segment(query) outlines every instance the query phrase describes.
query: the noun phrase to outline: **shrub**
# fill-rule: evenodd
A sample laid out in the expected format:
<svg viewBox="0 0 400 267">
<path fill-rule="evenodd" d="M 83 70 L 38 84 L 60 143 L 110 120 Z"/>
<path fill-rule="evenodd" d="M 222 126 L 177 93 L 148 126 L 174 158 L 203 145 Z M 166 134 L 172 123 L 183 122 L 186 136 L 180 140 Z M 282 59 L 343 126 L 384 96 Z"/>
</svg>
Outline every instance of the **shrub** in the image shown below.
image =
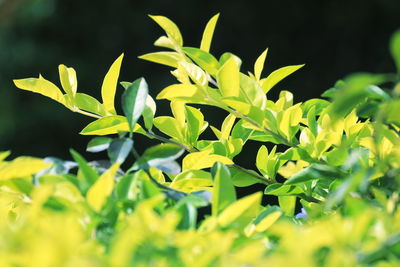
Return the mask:
<svg viewBox="0 0 400 267">
<path fill-rule="evenodd" d="M 282 90 L 276 102 L 266 95 L 283 79 L 304 65 L 285 66 L 264 77 L 262 73 L 268 50 L 264 51 L 254 64 L 254 72 L 240 73 L 241 59 L 232 53 L 225 53 L 218 59 L 209 52 L 214 29 L 219 15 L 215 15 L 207 24 L 199 48 L 183 46 L 181 33 L 173 22 L 163 16 L 150 16 L 167 33 L 154 43 L 170 50 L 145 54 L 139 58 L 172 67 L 177 82 L 163 89 L 156 98 L 170 101 L 172 116 L 156 116 L 156 103 L 148 93 L 148 86 L 144 78 L 119 83 L 125 88 L 122 98 L 122 113 L 117 113 L 114 101 L 123 54 L 117 58 L 105 76 L 101 90 L 102 102 L 78 91 L 75 69 L 62 65 L 58 66 L 62 90 L 43 77 L 13 80 L 18 88 L 42 94 L 55 100 L 74 112 L 89 116 L 95 119 L 80 132 L 84 135 L 95 135 L 85 150 L 93 153 L 107 151 L 109 160 L 88 162 L 78 151 L 71 150 L 72 161 L 48 157 L 43 159 L 22 156 L 7 162 L 8 151 L 0 153 L 1 213 L 4 219 L 0 221 L 1 255 L 4 266 L 296 266 L 392 266 L 400 264 L 400 212 L 398 208 L 400 173 L 400 31 L 391 40 L 391 51 L 397 65 L 397 74 L 378 74 L 360 73 L 349 75 L 323 94 L 324 99 L 317 98 L 294 104 L 293 94 Z M 235 163 L 235 158 L 249 140 L 261 142 L 260 147 L 254 157 L 256 170 L 249 170 Z M 208 125 L 200 109 L 202 105 L 214 106 L 226 112 L 227 116 L 220 127 Z M 134 142 L 137 133 L 161 141 L 140 155 L 135 149 Z M 264 185 L 266 190 L 238 198 L 234 187 L 245 187 L 257 183 Z M 263 194 L 277 197 L 279 205 L 260 205 Z M 201 140 L 201 133 L 211 129 L 215 136 L 215 140 Z M 199 209 L 210 206 L 212 211 L 203 218 L 198 217 Z M 298 199 L 302 212 L 295 214 Z"/>
</svg>

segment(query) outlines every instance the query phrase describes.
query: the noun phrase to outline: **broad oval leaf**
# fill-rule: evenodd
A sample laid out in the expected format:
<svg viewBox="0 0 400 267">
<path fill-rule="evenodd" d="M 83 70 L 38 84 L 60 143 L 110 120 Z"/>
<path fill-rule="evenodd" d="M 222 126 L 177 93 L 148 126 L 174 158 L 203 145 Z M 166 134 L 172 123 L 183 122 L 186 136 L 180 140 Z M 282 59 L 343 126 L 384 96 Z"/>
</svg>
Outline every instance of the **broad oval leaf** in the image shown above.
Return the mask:
<svg viewBox="0 0 400 267">
<path fill-rule="evenodd" d="M 106 111 L 101 103 L 96 99 L 89 95 L 82 93 L 76 93 L 75 98 L 75 105 L 80 109 L 86 111 L 103 116 L 105 116 L 107 112 Z"/>
<path fill-rule="evenodd" d="M 125 160 L 131 151 L 133 147 L 133 140 L 129 138 L 118 138 L 120 139 L 115 139 L 111 142 L 107 151 L 110 159 L 112 163 L 117 163 L 122 164 Z"/>
<path fill-rule="evenodd" d="M 314 163 L 289 178 L 285 183 L 285 185 L 290 185 L 307 182 L 308 181 L 318 179 L 323 179 L 334 180 L 335 178 L 339 178 L 343 177 L 343 174 L 338 168 L 331 166 L 319 164 Z"/>
<path fill-rule="evenodd" d="M 123 57 L 124 57 L 124 54 L 121 54 L 114 62 L 111 66 L 106 75 L 104 78 L 101 90 L 102 99 L 104 107 L 107 112 L 111 114 L 116 114 L 114 103 L 115 96 L 119 75 L 121 66 Z"/>
<path fill-rule="evenodd" d="M 220 69 L 217 74 L 217 81 L 220 89 L 223 96 L 228 97 L 239 97 L 240 93 L 240 84 L 239 67 L 233 57 L 229 58 L 225 63 Z"/>
<path fill-rule="evenodd" d="M 304 192 L 300 187 L 293 185 L 287 185 L 276 183 L 277 184 L 272 184 L 268 186 L 267 187 L 264 191 L 264 194 L 270 195 L 281 196 L 294 196 L 300 194 Z"/>
<path fill-rule="evenodd" d="M 130 129 L 132 133 L 136 124 L 136 123 L 142 114 L 146 104 L 146 100 L 148 95 L 148 86 L 144 78 L 139 78 L 132 83 L 125 91 L 122 96 L 122 108 L 127 120 Z"/>
</svg>

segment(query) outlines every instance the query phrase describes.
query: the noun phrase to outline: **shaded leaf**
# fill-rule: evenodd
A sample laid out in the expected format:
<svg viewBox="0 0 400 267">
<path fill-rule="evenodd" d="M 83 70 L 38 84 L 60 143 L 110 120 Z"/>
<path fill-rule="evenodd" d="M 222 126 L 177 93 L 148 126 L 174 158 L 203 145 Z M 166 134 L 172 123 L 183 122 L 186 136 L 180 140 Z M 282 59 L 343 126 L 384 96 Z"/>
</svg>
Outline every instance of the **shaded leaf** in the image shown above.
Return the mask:
<svg viewBox="0 0 400 267">
<path fill-rule="evenodd" d="M 129 138 L 120 138 L 118 139 L 114 139 L 110 144 L 107 152 L 110 159 L 112 163 L 117 163 L 122 164 L 125 160 L 131 151 L 133 147 L 133 140 Z"/>
</svg>

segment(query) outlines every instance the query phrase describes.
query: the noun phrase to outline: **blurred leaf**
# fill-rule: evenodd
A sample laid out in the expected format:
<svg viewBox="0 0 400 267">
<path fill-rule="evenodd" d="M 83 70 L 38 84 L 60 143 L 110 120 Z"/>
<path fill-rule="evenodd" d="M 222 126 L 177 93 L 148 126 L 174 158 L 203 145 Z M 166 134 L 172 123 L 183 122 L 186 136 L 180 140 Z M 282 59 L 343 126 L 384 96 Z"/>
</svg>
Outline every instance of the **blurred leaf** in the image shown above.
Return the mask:
<svg viewBox="0 0 400 267">
<path fill-rule="evenodd" d="M 183 149 L 176 145 L 170 144 L 160 144 L 147 149 L 139 159 L 135 162 L 131 168 L 131 170 L 143 169 L 147 169 L 152 167 L 171 174 L 176 174 L 180 172 L 180 167 L 174 161 L 182 155 L 184 151 Z"/>
<path fill-rule="evenodd" d="M 319 179 L 323 179 L 334 180 L 334 179 L 343 177 L 344 174 L 337 168 L 332 166 L 314 163 L 309 166 L 305 168 L 289 178 L 285 183 L 285 185 L 291 185 L 306 182 L 312 180 Z"/>
<path fill-rule="evenodd" d="M 397 68 L 397 72 L 400 73 L 400 30 L 397 30 L 392 36 L 390 42 L 390 51 L 391 53 Z"/>
<path fill-rule="evenodd" d="M 146 101 L 148 93 L 148 86 L 144 78 L 139 78 L 132 83 L 125 91 L 122 96 L 122 108 L 127 119 L 131 132 L 133 132 L 136 123 L 142 114 L 144 109 L 145 109 Z"/>
<path fill-rule="evenodd" d="M 113 139 L 108 137 L 94 137 L 96 138 L 91 139 L 88 144 L 86 150 L 86 151 L 94 153 L 96 152 L 100 152 L 105 150 L 108 149 L 109 146 Z"/>
<path fill-rule="evenodd" d="M 236 192 L 231 180 L 231 175 L 228 167 L 218 162 L 216 162 L 211 169 L 211 171 L 214 181 L 214 185 L 212 201 L 212 216 L 216 216 L 222 212 L 225 208 L 236 201 Z"/>
<path fill-rule="evenodd" d="M 295 209 L 296 203 L 296 196 L 285 196 L 281 195 L 279 196 L 278 197 L 279 205 L 282 210 L 284 210 L 286 216 L 294 216 Z"/>
<path fill-rule="evenodd" d="M 106 202 L 107 199 L 111 194 L 114 188 L 114 182 L 115 176 L 119 168 L 119 164 L 114 164 L 111 168 L 101 175 L 93 185 L 89 189 L 87 193 L 86 198 L 88 203 L 95 211 L 99 212 Z"/>
<path fill-rule="evenodd" d="M 80 171 L 83 173 L 83 178 L 84 178 L 87 185 L 89 187 L 96 181 L 99 176 L 95 169 L 91 167 L 88 163 L 79 153 L 72 149 L 70 149 L 70 152 L 75 161 L 78 163 Z"/>
<path fill-rule="evenodd" d="M 0 162 L 7 158 L 11 153 L 10 151 L 1 151 L 0 154 Z"/>
<path fill-rule="evenodd" d="M 32 175 L 44 169 L 48 168 L 52 166 L 52 164 L 46 162 L 42 159 L 31 157 L 22 156 L 10 161 L 0 161 L 0 180 L 5 180 L 13 178 L 18 178 Z M 8 155 L 6 153 L 2 155 Z"/>
<path fill-rule="evenodd" d="M 117 163 L 122 164 L 125 160 L 131 151 L 133 147 L 133 140 L 129 138 L 120 138 L 118 139 L 114 139 L 110 144 L 108 148 L 108 155 L 112 163 Z"/>
<path fill-rule="evenodd" d="M 256 226 L 254 230 L 255 231 L 260 233 L 265 231 L 277 221 L 282 215 L 282 210 L 278 207 L 274 206 L 270 206 L 260 213 L 252 223 Z"/>
<path fill-rule="evenodd" d="M 114 62 L 111 66 L 106 75 L 104 78 L 101 90 L 102 99 L 104 107 L 107 112 L 111 114 L 116 114 L 115 108 L 114 105 L 114 101 L 119 75 L 123 57 L 124 57 L 124 54 L 121 54 Z"/>
</svg>

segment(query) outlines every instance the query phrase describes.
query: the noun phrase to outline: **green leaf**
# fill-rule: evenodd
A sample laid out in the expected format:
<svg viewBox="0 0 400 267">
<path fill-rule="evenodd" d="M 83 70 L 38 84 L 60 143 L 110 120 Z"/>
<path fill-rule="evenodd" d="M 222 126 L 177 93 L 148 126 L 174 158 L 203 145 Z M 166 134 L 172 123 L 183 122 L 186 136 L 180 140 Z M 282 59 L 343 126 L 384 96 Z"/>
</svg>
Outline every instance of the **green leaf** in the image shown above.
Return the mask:
<svg viewBox="0 0 400 267">
<path fill-rule="evenodd" d="M 126 175 L 121 178 L 116 186 L 116 193 L 118 198 L 124 200 L 133 200 L 136 194 L 135 189 L 138 185 L 138 180 L 139 172 L 135 172 L 135 173 Z"/>
<path fill-rule="evenodd" d="M 52 164 L 46 162 L 42 159 L 31 157 L 22 156 L 15 159 L 11 161 L 0 161 L 0 180 L 7 180 L 13 178 L 20 178 L 32 175 L 44 169 L 48 168 L 52 166 Z M 3 155 L 7 156 L 7 152 L 3 154 Z"/>
<path fill-rule="evenodd" d="M 202 39 L 201 42 L 200 49 L 204 50 L 205 52 L 209 52 L 213 35 L 215 28 L 217 22 L 219 17 L 219 13 L 215 15 L 208 21 L 208 22 L 203 33 Z"/>
<path fill-rule="evenodd" d="M 173 39 L 177 44 L 177 45 L 182 46 L 183 44 L 183 40 L 180 32 L 179 29 L 174 22 L 173 22 L 169 19 L 163 16 L 157 16 L 149 15 L 149 17 L 155 21 L 167 34 L 169 38 Z"/>
<path fill-rule="evenodd" d="M 223 66 L 228 60 L 233 59 L 235 61 L 239 68 L 240 69 L 242 63 L 241 59 L 237 56 L 229 52 L 224 52 L 226 53 L 222 54 L 219 60 L 220 65 Z"/>
<path fill-rule="evenodd" d="M 95 211 L 99 212 L 105 204 L 107 199 L 111 194 L 113 190 L 114 186 L 114 182 L 115 176 L 119 168 L 119 164 L 115 164 L 100 176 L 97 180 L 89 189 L 87 193 L 86 198 L 88 203 Z"/>
<path fill-rule="evenodd" d="M 182 162 L 183 170 L 198 170 L 206 168 L 209 168 L 213 166 L 215 162 L 220 162 L 229 165 L 233 164 L 233 162 L 228 158 L 224 156 L 211 154 L 211 150 L 207 150 L 205 151 L 189 153 L 183 160 Z"/>
<path fill-rule="evenodd" d="M 286 216 L 294 216 L 296 201 L 296 196 L 278 196 L 278 200 L 280 208 L 283 210 L 284 210 Z"/>
<path fill-rule="evenodd" d="M 116 115 L 112 115 L 114 116 L 109 116 L 101 118 L 91 123 L 84 128 L 79 134 L 86 135 L 104 135 L 115 134 L 119 132 L 128 132 L 130 131 L 128 123 L 126 118 L 122 116 Z M 144 130 L 139 126 L 141 125 L 136 124 L 133 132 L 139 132 L 137 133 L 145 134 Z"/>
<path fill-rule="evenodd" d="M 167 99 L 171 101 L 174 100 L 179 100 L 184 101 L 190 103 L 195 103 L 208 104 L 204 99 L 207 97 L 203 90 L 198 86 L 197 86 L 190 84 L 174 84 L 169 86 L 164 89 L 157 95 L 157 99 Z"/>
<path fill-rule="evenodd" d="M 400 127 L 400 115 L 399 117 L 400 111 L 400 99 L 397 99 L 387 103 L 386 104 L 384 107 L 386 112 L 385 113 L 385 118 L 388 123 L 393 123 Z"/>
<path fill-rule="evenodd" d="M 209 53 L 198 48 L 190 47 L 183 47 L 183 51 L 198 65 L 207 72 L 211 75 L 216 75 L 220 67 L 220 63 L 218 61 L 214 56 Z"/>
<path fill-rule="evenodd" d="M 75 98 L 75 105 L 80 109 L 86 111 L 103 116 L 105 116 L 107 112 L 106 111 L 101 103 L 96 99 L 89 95 L 82 93 L 76 93 Z"/>
<path fill-rule="evenodd" d="M 253 176 L 247 173 L 237 169 L 233 167 L 229 167 L 230 170 L 232 182 L 235 185 L 233 186 L 241 187 L 245 187 L 261 182 Z M 257 172 L 256 172 L 252 170 L 246 169 L 247 172 L 252 173 L 255 175 L 258 175 Z"/>
<path fill-rule="evenodd" d="M 1 151 L 0 154 L 0 162 L 7 158 L 10 154 L 12 152 L 8 151 Z"/>
<path fill-rule="evenodd" d="M 300 187 L 293 185 L 287 185 L 276 183 L 277 184 L 272 184 L 266 187 L 265 191 L 264 189 L 264 194 L 270 195 L 281 196 L 295 196 L 299 194 L 303 193 L 303 191 Z"/>
<path fill-rule="evenodd" d="M 274 86 L 282 80 L 291 74 L 299 69 L 304 66 L 304 64 L 302 65 L 296 65 L 283 67 L 273 72 L 266 78 L 261 80 L 262 84 L 262 88 L 264 92 L 265 93 L 266 93 Z"/>
<path fill-rule="evenodd" d="M 103 80 L 101 91 L 102 99 L 105 110 L 111 114 L 116 114 L 114 103 L 115 94 L 121 67 L 122 61 L 124 54 L 121 54 L 114 62 L 111 66 Z"/>
<path fill-rule="evenodd" d="M 96 137 L 92 139 L 91 139 L 88 144 L 86 150 L 86 151 L 94 153 L 103 151 L 107 149 L 108 149 L 109 146 L 113 139 L 108 137 Z"/>
<path fill-rule="evenodd" d="M 268 47 L 257 59 L 254 66 L 254 74 L 257 80 L 260 80 L 261 74 L 264 67 L 265 60 L 268 52 Z"/>
<path fill-rule="evenodd" d="M 201 132 L 205 130 L 204 124 L 205 126 L 209 125 L 205 122 L 204 121 L 204 117 L 200 110 L 192 107 L 185 106 L 185 115 L 187 123 L 188 135 L 188 140 L 190 144 L 195 145 L 196 142 Z"/>
<path fill-rule="evenodd" d="M 122 96 L 122 108 L 124 113 L 127 118 L 130 129 L 132 133 L 136 124 L 136 123 L 140 117 L 144 110 L 148 93 L 148 86 L 144 78 L 139 78 L 132 83 L 125 91 Z"/>
<path fill-rule="evenodd" d="M 395 62 L 397 68 L 397 72 L 400 73 L 400 30 L 397 30 L 392 36 L 390 42 L 390 51 Z"/>
<path fill-rule="evenodd" d="M 60 80 L 62 87 L 67 95 L 69 96 L 71 101 L 73 103 L 77 90 L 77 79 L 75 70 L 72 68 L 67 68 L 64 64 L 60 64 L 58 68 L 59 68 L 59 74 Z"/>
<path fill-rule="evenodd" d="M 120 138 L 118 139 L 114 139 L 110 144 L 107 152 L 110 159 L 112 163 L 117 163 L 122 164 L 125 160 L 131 151 L 133 147 L 133 140 L 129 138 Z"/>
<path fill-rule="evenodd" d="M 169 136 L 174 138 L 178 140 L 182 140 L 183 139 L 183 135 L 176 119 L 172 117 L 166 116 L 159 116 L 161 117 L 156 117 L 154 120 L 154 126 L 162 132 Z"/>
<path fill-rule="evenodd" d="M 170 144 L 161 144 L 152 147 L 146 150 L 143 154 L 133 165 L 130 170 L 145 169 L 152 167 L 168 173 L 176 174 L 180 172 L 179 165 L 174 164 L 174 161 L 178 158 L 184 153 L 183 149 L 176 145 Z"/>
<path fill-rule="evenodd" d="M 64 105 L 65 106 L 67 106 L 64 96 L 60 90 L 56 85 L 49 81 L 45 79 L 40 75 L 39 74 L 39 78 L 35 78 L 19 79 L 13 80 L 15 86 L 21 89 L 41 94 L 50 98 Z"/>
<path fill-rule="evenodd" d="M 78 163 L 80 171 L 82 172 L 83 176 L 88 187 L 89 187 L 97 180 L 99 176 L 95 169 L 91 167 L 88 163 L 79 153 L 72 149 L 70 149 L 70 152 L 75 161 Z"/>
<path fill-rule="evenodd" d="M 179 62 L 179 63 L 192 80 L 192 81 L 198 85 L 203 87 L 207 86 L 208 82 L 208 78 L 206 74 L 201 68 L 194 64 L 183 61 Z"/>
<path fill-rule="evenodd" d="M 270 206 L 265 209 L 265 210 L 261 212 L 253 222 L 255 226 L 255 227 L 254 231 L 259 233 L 264 232 L 278 220 L 282 215 L 282 210 L 279 208 L 275 206 Z"/>
<path fill-rule="evenodd" d="M 181 55 L 175 52 L 156 52 L 152 53 L 149 53 L 138 57 L 141 59 L 160 64 L 170 66 L 176 68 L 178 67 L 178 62 L 179 62 L 184 59 Z"/>
<path fill-rule="evenodd" d="M 317 179 L 321 179 L 334 180 L 334 179 L 343 177 L 343 173 L 337 168 L 332 166 L 325 165 L 314 163 L 289 178 L 285 183 L 285 185 L 291 185 L 305 182 Z"/>
<path fill-rule="evenodd" d="M 146 129 L 151 130 L 153 125 L 153 122 L 156 111 L 156 104 L 152 97 L 149 95 L 147 95 L 145 106 L 145 107 L 142 114 L 144 122 Z"/>
<path fill-rule="evenodd" d="M 166 36 L 162 36 L 158 38 L 154 43 L 155 46 L 164 47 L 171 49 L 175 49 L 175 45 L 173 41 L 169 38 Z"/>
<path fill-rule="evenodd" d="M 265 94 L 262 89 L 259 85 L 259 83 L 255 81 L 248 76 L 244 74 L 240 74 L 240 85 L 241 93 L 244 97 L 248 103 L 262 110 L 264 110 L 266 106 L 267 99 Z"/>
<path fill-rule="evenodd" d="M 211 170 L 212 175 L 214 180 L 214 184 L 212 200 L 212 215 L 215 216 L 219 215 L 225 208 L 236 201 L 236 192 L 234 187 L 232 183 L 230 172 L 228 167 L 218 162 L 216 162 L 213 166 Z"/>
<path fill-rule="evenodd" d="M 229 206 L 223 210 L 221 214 L 218 217 L 218 224 L 222 227 L 229 227 L 227 226 L 236 227 L 244 227 L 252 220 L 256 217 L 259 211 L 262 196 L 262 192 L 257 192 L 253 194 L 242 198 L 234 202 Z"/>
</svg>

